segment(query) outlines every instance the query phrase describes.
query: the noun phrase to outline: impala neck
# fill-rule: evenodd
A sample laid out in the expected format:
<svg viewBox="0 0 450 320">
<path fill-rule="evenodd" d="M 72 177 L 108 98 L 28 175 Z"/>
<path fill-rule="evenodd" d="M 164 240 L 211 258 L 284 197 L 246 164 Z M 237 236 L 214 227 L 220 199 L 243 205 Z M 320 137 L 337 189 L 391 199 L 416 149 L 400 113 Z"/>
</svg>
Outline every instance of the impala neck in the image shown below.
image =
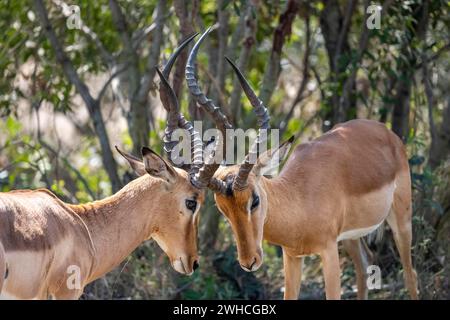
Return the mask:
<svg viewBox="0 0 450 320">
<path fill-rule="evenodd" d="M 299 206 L 293 204 L 299 201 L 293 195 L 291 184 L 287 181 L 286 177 L 279 176 L 273 179 L 261 178 L 261 185 L 264 189 L 266 193 L 268 205 L 264 227 L 264 239 L 274 244 L 282 246 L 289 247 L 292 243 L 291 238 L 298 234 L 297 225 L 306 225 L 302 223 L 307 221 L 304 216 L 304 213 Z M 294 221 L 297 223 L 288 223 Z M 293 211 L 293 207 L 297 208 Z"/>
<path fill-rule="evenodd" d="M 155 209 L 154 206 L 155 201 L 143 201 L 146 195 L 150 197 L 155 194 L 151 190 L 155 191 L 161 185 L 148 175 L 144 175 L 128 184 L 122 189 L 115 194 L 105 199 L 85 204 L 72 206 L 84 222 L 89 231 L 92 242 L 95 249 L 93 266 L 91 272 L 90 281 L 100 277 L 111 270 L 118 265 L 137 247 L 145 240 L 151 237 L 152 231 L 156 228 L 154 216 Z"/>
</svg>

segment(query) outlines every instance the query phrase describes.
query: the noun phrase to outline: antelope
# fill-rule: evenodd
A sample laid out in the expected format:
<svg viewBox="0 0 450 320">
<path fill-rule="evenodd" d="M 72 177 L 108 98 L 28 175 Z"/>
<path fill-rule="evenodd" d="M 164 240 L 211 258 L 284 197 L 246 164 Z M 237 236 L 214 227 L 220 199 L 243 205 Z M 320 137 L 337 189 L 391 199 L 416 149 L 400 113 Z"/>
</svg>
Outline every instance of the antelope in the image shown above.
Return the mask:
<svg viewBox="0 0 450 320">
<path fill-rule="evenodd" d="M 147 147 L 142 147 L 142 159 L 117 149 L 139 176 L 113 195 L 103 200 L 77 205 L 65 203 L 47 189 L 12 191 L 0 194 L 0 293 L 3 298 L 36 299 L 79 299 L 86 285 L 102 276 L 114 268 L 145 240 L 153 238 L 169 258 L 173 268 L 180 273 L 190 275 L 199 267 L 197 249 L 197 229 L 200 209 L 205 197 L 205 188 L 199 188 L 195 174 L 204 167 L 201 156 L 203 146 L 191 123 L 180 113 L 177 99 L 167 79 L 177 56 L 196 34 L 183 42 L 169 59 L 162 72 L 157 69 L 160 80 L 160 99 L 169 113 L 164 139 L 164 149 L 170 155 L 174 146 L 170 138 L 176 127 L 185 128 L 192 136 L 195 147 L 191 164 L 181 164 L 176 167 Z M 71 277 L 78 270 L 78 284 Z"/>
<path fill-rule="evenodd" d="M 238 68 L 227 58 L 256 114 L 260 131 L 243 162 L 239 165 L 225 166 L 214 165 L 201 180 L 213 191 L 217 207 L 230 223 L 237 245 L 239 263 L 245 271 L 256 271 L 261 265 L 263 260 L 262 239 L 282 247 L 285 278 L 284 299 L 298 299 L 300 290 L 303 256 L 319 254 L 322 260 L 326 299 L 340 299 L 341 293 L 338 242 L 342 241 L 354 263 L 356 271 L 358 298 L 367 298 L 367 289 L 365 281 L 368 258 L 360 238 L 374 231 L 386 220 L 393 232 L 404 271 L 404 279 L 411 298 L 417 299 L 416 273 L 413 268 L 411 254 L 412 226 L 411 184 L 407 154 L 402 141 L 382 124 L 371 120 L 353 120 L 337 125 L 330 131 L 311 142 L 298 145 L 287 160 L 279 175 L 271 179 L 263 175 L 277 166 L 286 158 L 293 143 L 293 137 L 272 150 L 268 150 L 256 157 L 258 149 L 263 141 L 261 130 L 268 130 L 270 118 L 267 109 L 254 92 Z M 219 108 L 200 90 L 193 68 L 200 45 L 211 29 L 207 29 L 191 50 L 187 63 L 185 74 L 190 91 L 201 107 L 218 112 Z M 227 119 L 216 117 L 216 126 L 229 127 Z M 225 151 L 227 139 L 223 139 L 222 147 Z"/>
</svg>

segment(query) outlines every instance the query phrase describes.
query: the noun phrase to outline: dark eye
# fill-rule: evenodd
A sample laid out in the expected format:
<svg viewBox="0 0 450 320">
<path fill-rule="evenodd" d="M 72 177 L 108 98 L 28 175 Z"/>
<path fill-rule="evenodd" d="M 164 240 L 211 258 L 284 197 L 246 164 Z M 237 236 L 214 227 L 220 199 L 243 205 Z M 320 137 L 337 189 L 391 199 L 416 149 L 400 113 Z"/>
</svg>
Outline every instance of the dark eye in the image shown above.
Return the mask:
<svg viewBox="0 0 450 320">
<path fill-rule="evenodd" d="M 191 210 L 194 214 L 197 206 L 197 202 L 195 200 L 187 199 L 186 198 L 185 202 L 187 209 Z"/>
<path fill-rule="evenodd" d="M 253 193 L 253 198 L 252 202 L 251 207 L 250 209 L 252 210 L 256 208 L 259 204 L 260 200 L 258 195 L 254 194 Z"/>
</svg>

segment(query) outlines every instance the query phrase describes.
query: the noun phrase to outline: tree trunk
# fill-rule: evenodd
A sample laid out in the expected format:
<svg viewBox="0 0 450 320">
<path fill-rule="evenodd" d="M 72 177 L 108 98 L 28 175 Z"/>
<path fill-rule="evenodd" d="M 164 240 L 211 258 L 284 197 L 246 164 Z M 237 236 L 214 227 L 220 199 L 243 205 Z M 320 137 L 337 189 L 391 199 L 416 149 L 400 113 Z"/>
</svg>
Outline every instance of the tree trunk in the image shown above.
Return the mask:
<svg viewBox="0 0 450 320">
<path fill-rule="evenodd" d="M 272 49 L 268 64 L 266 68 L 259 97 L 267 106 L 268 104 L 277 84 L 277 83 L 281 69 L 280 62 L 283 46 L 286 39 L 292 32 L 292 25 L 299 9 L 299 2 L 296 0 L 289 0 L 286 5 L 286 9 L 280 16 L 279 23 L 274 32 L 273 38 Z"/>
<path fill-rule="evenodd" d="M 435 168 L 440 165 L 441 162 L 447 160 L 450 156 L 450 95 L 447 96 L 446 106 L 443 112 L 443 117 L 441 125 L 435 136 L 431 143 L 429 163 L 432 168 Z"/>
<path fill-rule="evenodd" d="M 240 13 L 245 16 L 244 21 L 245 21 L 243 30 L 241 30 L 243 33 L 243 38 L 240 42 L 241 46 L 239 57 L 237 64 L 239 69 L 245 74 L 250 57 L 251 51 L 254 46 L 256 41 L 255 37 L 256 29 L 256 20 L 253 14 L 253 10 L 257 10 L 250 1 L 248 1 L 244 13 Z M 233 81 L 233 88 L 231 94 L 230 105 L 232 116 L 233 117 L 232 122 L 238 127 L 243 124 L 241 120 L 241 110 L 242 112 L 241 99 L 242 89 L 240 85 L 239 81 L 236 76 Z"/>
<path fill-rule="evenodd" d="M 392 118 L 392 129 L 405 143 L 409 135 L 409 122 L 410 104 L 411 82 L 411 74 L 406 69 L 402 76 L 397 81 L 395 92 L 396 92 L 394 100 L 395 102 Z"/>
<path fill-rule="evenodd" d="M 35 7 L 41 24 L 54 50 L 57 62 L 61 65 L 67 79 L 76 89 L 82 98 L 87 108 L 94 125 L 94 129 L 100 142 L 102 162 L 111 182 L 113 192 L 118 191 L 121 187 L 121 183 L 117 171 L 117 166 L 110 147 L 109 139 L 101 112 L 100 101 L 93 98 L 86 84 L 82 81 L 69 58 L 66 54 L 49 20 L 47 11 L 42 0 L 35 0 Z"/>
<path fill-rule="evenodd" d="M 325 101 L 325 106 L 323 118 L 324 120 L 322 127 L 323 131 L 327 131 L 337 123 L 356 117 L 356 108 L 355 81 L 350 81 L 342 94 L 344 84 L 348 77 L 343 75 L 347 69 L 349 59 L 342 59 L 345 57 L 350 57 L 350 47 L 348 43 L 348 33 L 352 15 L 356 6 L 356 1 L 348 1 L 344 16 L 342 15 L 338 0 L 329 0 L 325 2 L 325 7 L 320 16 L 320 24 L 325 41 L 325 44 L 328 55 L 332 94 Z M 343 95 L 344 99 L 339 96 Z"/>
<path fill-rule="evenodd" d="M 400 51 L 400 56 L 398 59 L 398 77 L 396 81 L 393 112 L 392 121 L 392 129 L 405 143 L 409 135 L 410 126 L 409 125 L 410 99 L 412 82 L 416 68 L 416 57 L 411 49 L 414 38 L 423 39 L 427 28 L 428 20 L 428 7 L 427 2 L 422 3 L 422 4 L 414 6 L 412 10 L 415 14 L 415 21 L 412 30 L 406 33 L 407 40 L 402 44 Z"/>
</svg>

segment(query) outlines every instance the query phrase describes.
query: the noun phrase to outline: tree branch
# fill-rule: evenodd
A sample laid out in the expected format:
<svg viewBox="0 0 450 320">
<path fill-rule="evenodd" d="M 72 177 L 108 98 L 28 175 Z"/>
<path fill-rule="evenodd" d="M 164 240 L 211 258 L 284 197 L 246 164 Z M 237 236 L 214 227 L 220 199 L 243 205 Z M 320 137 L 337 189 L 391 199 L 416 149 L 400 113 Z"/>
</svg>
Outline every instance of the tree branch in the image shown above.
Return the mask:
<svg viewBox="0 0 450 320">
<path fill-rule="evenodd" d="M 89 39 L 94 43 L 98 50 L 104 62 L 107 66 L 111 66 L 114 62 L 114 58 L 110 53 L 105 47 L 96 33 L 84 23 L 82 19 L 80 21 L 81 29 L 80 29 L 83 33 Z M 57 0 L 53 0 L 54 3 L 62 9 L 63 15 L 67 18 L 72 14 L 70 10 L 68 4 L 63 1 Z"/>
<path fill-rule="evenodd" d="M 47 36 L 54 51 L 57 61 L 62 67 L 67 79 L 72 83 L 84 101 L 93 122 L 96 133 L 100 143 L 103 164 L 107 172 L 111 182 L 113 191 L 114 192 L 120 189 L 121 183 L 117 173 L 117 166 L 112 153 L 109 142 L 109 139 L 101 112 L 99 102 L 92 97 L 87 86 L 81 79 L 77 73 L 72 63 L 67 56 L 64 51 L 49 20 L 47 11 L 42 0 L 35 0 L 34 2 L 39 21 L 44 31 Z"/>
<path fill-rule="evenodd" d="M 166 14 L 166 0 L 159 0 L 157 6 L 155 21 L 155 30 L 149 54 L 148 53 L 146 71 L 142 78 L 140 87 L 138 93 L 137 99 L 140 103 L 144 103 L 147 99 L 148 93 L 152 86 L 155 73 L 155 68 L 158 64 L 161 46 L 163 41 L 163 31 Z"/>
<path fill-rule="evenodd" d="M 428 67 L 427 63 L 423 63 L 422 74 L 424 83 L 425 93 L 427 99 L 428 113 L 430 130 L 430 134 L 433 141 L 437 138 L 437 131 L 434 119 L 433 112 L 434 99 L 433 90 L 431 84 Z"/>
<path fill-rule="evenodd" d="M 280 16 L 279 23 L 274 32 L 272 49 L 269 62 L 264 75 L 260 95 L 260 99 L 266 104 L 268 104 L 277 83 L 281 68 L 280 67 L 280 62 L 282 50 L 285 40 L 291 33 L 292 24 L 299 9 L 299 5 L 298 0 L 288 0 L 285 11 Z"/>
<path fill-rule="evenodd" d="M 59 41 L 53 28 L 50 23 L 45 6 L 41 0 L 35 0 L 35 5 L 36 11 L 40 21 L 42 27 L 49 40 L 51 45 L 54 50 L 56 58 L 58 62 L 62 67 L 65 74 L 69 81 L 73 84 L 85 103 L 90 109 L 95 104 L 95 100 L 90 93 L 88 88 L 84 82 L 81 79 L 77 73 L 71 62 L 65 53 Z"/>
<path fill-rule="evenodd" d="M 237 65 L 240 70 L 244 73 L 247 67 L 250 57 L 251 52 L 256 42 L 256 20 L 253 13 L 256 9 L 251 1 L 247 1 L 245 10 L 245 14 L 240 13 L 245 16 L 245 20 L 243 34 L 243 39 L 240 46 L 241 48 Z M 234 76 L 233 84 L 233 88 L 231 94 L 230 107 L 232 108 L 231 113 L 233 117 L 233 121 L 232 122 L 239 126 L 239 122 L 241 118 L 241 112 L 242 110 L 240 101 L 241 99 L 242 89 L 239 80 Z"/>
<path fill-rule="evenodd" d="M 96 100 L 100 103 L 108 87 L 112 82 L 115 78 L 125 71 L 128 67 L 128 65 L 124 65 L 121 69 L 117 70 L 114 67 L 113 70 L 115 70 L 110 76 L 107 81 L 103 84 L 102 88 L 99 93 Z"/>
<path fill-rule="evenodd" d="M 289 121 L 293 115 L 296 106 L 305 98 L 304 93 L 308 83 L 309 79 L 309 59 L 311 47 L 310 40 L 311 39 L 310 20 L 309 16 L 307 16 L 305 23 L 306 28 L 305 51 L 303 59 L 303 65 L 302 80 L 299 89 L 293 102 L 292 103 L 286 116 L 280 125 L 280 135 L 282 136 L 286 128 Z"/>
<path fill-rule="evenodd" d="M 338 40 L 334 56 L 334 65 L 337 66 L 338 64 L 338 60 L 340 56 L 342 49 L 343 44 L 347 42 L 348 34 L 351 22 L 351 18 L 355 9 L 357 1 L 358 0 L 349 0 L 346 7 L 345 14 L 342 27 L 340 31 Z"/>
<path fill-rule="evenodd" d="M 180 42 L 186 38 L 191 35 L 195 32 L 194 23 L 194 19 L 197 15 L 199 8 L 198 0 L 195 0 L 189 3 L 187 1 L 179 0 L 174 0 L 173 3 L 176 15 L 179 20 L 181 37 L 179 38 Z M 178 57 L 175 66 L 175 70 L 173 76 L 173 87 L 174 91 L 179 99 L 181 99 L 182 90 L 182 84 L 184 77 L 184 70 L 188 55 L 189 50 L 183 50 Z M 190 4 L 190 10 L 188 9 Z"/>
</svg>

